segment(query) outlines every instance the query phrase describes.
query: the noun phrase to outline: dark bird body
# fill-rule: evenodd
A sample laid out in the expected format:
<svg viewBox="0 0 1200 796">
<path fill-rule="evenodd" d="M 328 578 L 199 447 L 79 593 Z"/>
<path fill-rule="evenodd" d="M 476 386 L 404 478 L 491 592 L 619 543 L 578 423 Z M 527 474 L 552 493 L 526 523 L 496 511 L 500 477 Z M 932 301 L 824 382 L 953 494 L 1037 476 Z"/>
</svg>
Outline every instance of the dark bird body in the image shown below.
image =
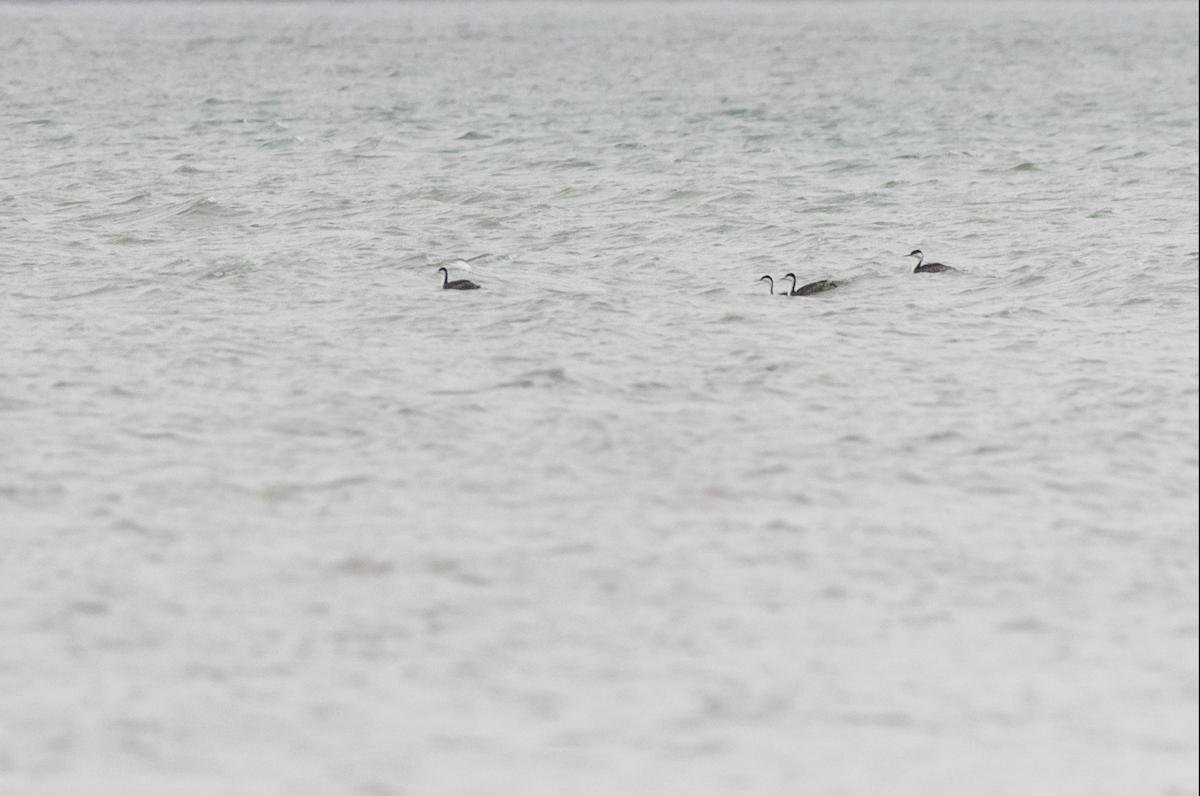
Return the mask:
<svg viewBox="0 0 1200 796">
<path fill-rule="evenodd" d="M 838 287 L 838 283 L 828 280 L 822 280 L 806 284 L 797 288 L 797 277 L 792 273 L 787 273 L 784 278 L 790 278 L 792 281 L 792 286 L 790 292 L 786 295 L 795 296 L 805 296 L 812 295 L 828 291 Z"/>
<path fill-rule="evenodd" d="M 471 290 L 480 289 L 479 285 L 469 280 L 463 279 L 451 281 L 448 278 L 448 271 L 444 266 L 438 269 L 444 276 L 442 288 L 452 290 Z"/>
<path fill-rule="evenodd" d="M 947 265 L 939 263 L 935 263 L 923 264 L 923 253 L 919 250 L 914 250 L 908 256 L 918 256 L 918 264 L 914 269 L 914 273 L 935 273 L 957 271 L 957 269 Z"/>
</svg>

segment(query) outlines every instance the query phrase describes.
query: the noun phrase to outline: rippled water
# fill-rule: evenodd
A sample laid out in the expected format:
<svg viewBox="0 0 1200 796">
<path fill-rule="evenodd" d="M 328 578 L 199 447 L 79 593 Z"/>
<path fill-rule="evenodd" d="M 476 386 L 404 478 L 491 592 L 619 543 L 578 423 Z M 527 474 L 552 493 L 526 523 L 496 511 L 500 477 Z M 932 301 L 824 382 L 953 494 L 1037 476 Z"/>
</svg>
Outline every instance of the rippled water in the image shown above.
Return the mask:
<svg viewBox="0 0 1200 796">
<path fill-rule="evenodd" d="M 815 4 L 0 5 L 0 541 L 0 792 L 20 794 L 1089 794 L 1195 794 L 1197 603 L 1197 11 L 1194 4 L 910 3 Z M 770 297 L 760 275 L 844 282 L 817 298 Z M 915 276 L 905 254 L 918 247 L 962 273 Z M 484 286 L 469 294 L 438 290 L 441 265 Z"/>
</svg>

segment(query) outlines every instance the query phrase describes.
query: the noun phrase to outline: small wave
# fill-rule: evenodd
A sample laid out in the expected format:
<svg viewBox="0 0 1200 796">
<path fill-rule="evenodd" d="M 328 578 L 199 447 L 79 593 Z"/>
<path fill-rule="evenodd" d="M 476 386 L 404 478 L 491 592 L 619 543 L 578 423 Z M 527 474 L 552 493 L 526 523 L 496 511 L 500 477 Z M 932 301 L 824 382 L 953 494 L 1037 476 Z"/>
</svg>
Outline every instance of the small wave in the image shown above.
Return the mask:
<svg viewBox="0 0 1200 796">
<path fill-rule="evenodd" d="M 571 382 L 563 368 L 548 368 L 528 372 L 521 375 L 514 380 L 497 385 L 502 388 L 530 388 L 539 387 L 546 388 L 560 386 Z"/>
<path fill-rule="evenodd" d="M 212 195 L 190 199 L 164 206 L 150 207 L 124 212 L 96 214 L 82 217 L 80 221 L 108 221 L 134 224 L 159 221 L 171 217 L 204 216 L 218 215 L 227 212 Z M 129 205 L 135 199 L 119 201 L 116 206 Z"/>
<path fill-rule="evenodd" d="M 366 476 L 348 476 L 323 481 L 289 482 L 283 481 L 267 484 L 258 488 L 244 487 L 232 485 L 233 489 L 244 492 L 255 493 L 271 501 L 286 500 L 295 497 L 313 493 L 319 493 L 339 490 L 362 485 L 370 482 L 370 478 Z"/>
<path fill-rule="evenodd" d="M 214 197 L 209 196 L 187 203 L 174 214 L 180 216 L 201 215 L 212 215 L 220 212 L 221 208 L 217 201 Z"/>
<path fill-rule="evenodd" d="M 52 300 L 58 301 L 62 301 L 93 297 L 115 292 L 135 287 L 141 282 L 134 282 L 121 280 L 107 283 L 99 287 L 76 293 L 66 294 L 54 296 Z"/>
<path fill-rule="evenodd" d="M 305 138 L 301 136 L 287 136 L 285 137 L 267 140 L 260 143 L 261 148 L 280 148 L 305 143 Z"/>
<path fill-rule="evenodd" d="M 197 278 L 201 280 L 213 280 L 241 276 L 251 272 L 255 269 L 255 264 L 248 261 L 235 261 L 237 262 L 222 263 L 210 268 L 199 274 Z"/>
<path fill-rule="evenodd" d="M 388 574 L 394 569 L 394 565 L 390 562 L 367 556 L 349 556 L 331 567 L 333 573 L 338 575 L 359 577 L 368 576 L 379 576 Z"/>
</svg>

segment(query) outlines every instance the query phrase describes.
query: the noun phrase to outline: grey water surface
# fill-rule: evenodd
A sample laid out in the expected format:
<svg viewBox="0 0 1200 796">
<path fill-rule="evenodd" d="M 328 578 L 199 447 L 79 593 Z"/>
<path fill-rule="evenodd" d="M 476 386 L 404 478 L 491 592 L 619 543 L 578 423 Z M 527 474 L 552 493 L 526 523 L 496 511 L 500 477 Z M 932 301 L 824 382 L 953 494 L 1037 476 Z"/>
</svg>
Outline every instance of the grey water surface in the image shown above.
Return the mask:
<svg viewBox="0 0 1200 796">
<path fill-rule="evenodd" d="M 938 796 L 1180 796 L 1197 792 L 1197 11 L 1195 3 L 449 3 L 0 5 L 0 794 L 409 794 L 413 796 Z M 816 298 L 769 296 L 762 274 L 843 283 Z M 961 272 L 913 275 L 912 248 Z M 440 291 L 439 265 L 482 290 Z"/>
</svg>

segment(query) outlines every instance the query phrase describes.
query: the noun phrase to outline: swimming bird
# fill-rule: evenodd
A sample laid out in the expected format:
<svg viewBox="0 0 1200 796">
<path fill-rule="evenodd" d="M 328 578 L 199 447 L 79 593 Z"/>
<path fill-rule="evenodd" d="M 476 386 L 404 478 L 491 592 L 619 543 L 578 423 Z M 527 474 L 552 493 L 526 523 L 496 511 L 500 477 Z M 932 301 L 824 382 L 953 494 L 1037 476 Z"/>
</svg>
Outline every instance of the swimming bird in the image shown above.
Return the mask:
<svg viewBox="0 0 1200 796">
<path fill-rule="evenodd" d="M 922 251 L 918 249 L 911 252 L 907 257 L 918 256 L 918 263 L 914 270 L 914 273 L 934 273 L 955 271 L 959 270 L 945 264 L 937 263 L 923 264 L 923 255 Z"/>
<path fill-rule="evenodd" d="M 784 278 L 792 278 L 792 286 L 790 292 L 786 295 L 795 296 L 805 296 L 812 295 L 834 289 L 838 286 L 838 283 L 828 280 L 822 280 L 806 284 L 798 288 L 796 286 L 797 279 L 794 273 L 787 273 Z"/>
<path fill-rule="evenodd" d="M 759 281 L 766 280 L 769 282 L 770 292 L 771 295 L 774 295 L 773 288 L 774 283 L 773 282 L 773 278 L 769 275 L 765 275 L 761 277 Z"/>
<path fill-rule="evenodd" d="M 451 281 L 448 278 L 448 270 L 444 267 L 437 269 L 444 275 L 444 279 L 442 289 L 461 290 L 471 290 L 480 289 L 479 285 L 469 280 L 463 279 Z"/>
</svg>

